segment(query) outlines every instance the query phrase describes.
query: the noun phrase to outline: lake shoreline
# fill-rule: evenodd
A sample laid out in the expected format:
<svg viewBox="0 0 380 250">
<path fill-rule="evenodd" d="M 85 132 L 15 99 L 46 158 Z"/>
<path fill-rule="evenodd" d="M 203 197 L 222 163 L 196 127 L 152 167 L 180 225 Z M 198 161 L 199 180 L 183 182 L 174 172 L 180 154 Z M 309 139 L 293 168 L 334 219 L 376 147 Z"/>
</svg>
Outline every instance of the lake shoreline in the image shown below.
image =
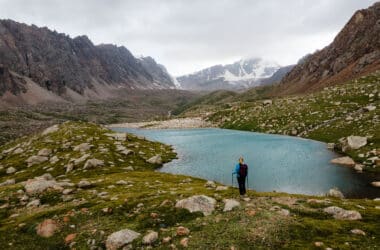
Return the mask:
<svg viewBox="0 0 380 250">
<path fill-rule="evenodd" d="M 179 129 L 202 128 L 215 128 L 218 126 L 199 117 L 193 117 L 191 118 L 178 118 L 158 121 L 138 122 L 133 123 L 129 123 L 111 124 L 105 126 L 108 128 L 128 128 L 151 129 Z"/>
</svg>

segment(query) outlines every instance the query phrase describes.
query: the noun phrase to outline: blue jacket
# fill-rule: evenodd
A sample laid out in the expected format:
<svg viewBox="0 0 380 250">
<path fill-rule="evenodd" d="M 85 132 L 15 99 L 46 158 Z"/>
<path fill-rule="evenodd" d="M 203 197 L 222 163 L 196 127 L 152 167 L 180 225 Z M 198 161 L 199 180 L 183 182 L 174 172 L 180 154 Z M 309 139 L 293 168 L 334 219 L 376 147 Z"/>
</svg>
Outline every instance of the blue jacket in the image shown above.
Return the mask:
<svg viewBox="0 0 380 250">
<path fill-rule="evenodd" d="M 239 176 L 240 178 L 240 173 L 239 175 L 240 171 L 240 164 L 238 163 L 235 167 L 235 171 L 234 169 L 233 174 L 236 174 L 238 178 Z M 248 173 L 248 168 L 247 170 L 247 175 Z"/>
</svg>

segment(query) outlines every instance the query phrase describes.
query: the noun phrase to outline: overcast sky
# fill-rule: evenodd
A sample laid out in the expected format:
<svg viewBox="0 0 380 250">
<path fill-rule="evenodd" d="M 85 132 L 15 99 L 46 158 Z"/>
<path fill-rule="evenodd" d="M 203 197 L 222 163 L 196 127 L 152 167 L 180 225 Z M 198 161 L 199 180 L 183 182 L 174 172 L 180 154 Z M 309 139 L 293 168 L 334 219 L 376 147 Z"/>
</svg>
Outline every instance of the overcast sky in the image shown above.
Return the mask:
<svg viewBox="0 0 380 250">
<path fill-rule="evenodd" d="M 86 34 L 95 44 L 110 43 L 126 46 L 135 55 L 153 56 L 159 63 L 164 64 L 170 73 L 176 76 L 189 73 L 212 65 L 231 63 L 241 58 L 252 57 L 260 57 L 286 65 L 294 63 L 302 56 L 328 45 L 357 9 L 367 8 L 376 0 L 218 0 L 0 0 L 0 19 L 9 18 L 16 21 L 48 27 L 71 36 Z"/>
</svg>

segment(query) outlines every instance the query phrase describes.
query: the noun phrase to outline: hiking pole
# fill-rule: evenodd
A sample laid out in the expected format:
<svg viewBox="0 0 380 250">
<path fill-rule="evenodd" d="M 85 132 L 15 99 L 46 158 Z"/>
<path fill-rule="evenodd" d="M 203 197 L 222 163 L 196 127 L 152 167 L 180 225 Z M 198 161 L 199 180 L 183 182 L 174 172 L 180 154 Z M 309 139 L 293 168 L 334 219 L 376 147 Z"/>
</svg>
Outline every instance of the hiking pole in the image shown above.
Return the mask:
<svg viewBox="0 0 380 250">
<path fill-rule="evenodd" d="M 234 187 L 233 183 L 233 179 L 234 173 L 232 173 L 232 180 L 231 178 L 232 185 L 232 189 Z"/>
</svg>

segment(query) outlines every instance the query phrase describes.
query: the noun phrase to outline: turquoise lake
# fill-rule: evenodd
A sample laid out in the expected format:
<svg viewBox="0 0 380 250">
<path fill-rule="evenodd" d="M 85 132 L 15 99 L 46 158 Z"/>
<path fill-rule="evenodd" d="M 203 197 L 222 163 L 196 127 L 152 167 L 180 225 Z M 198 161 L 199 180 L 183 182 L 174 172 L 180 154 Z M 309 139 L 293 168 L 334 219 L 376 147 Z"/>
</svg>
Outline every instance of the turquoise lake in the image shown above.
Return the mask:
<svg viewBox="0 0 380 250">
<path fill-rule="evenodd" d="M 178 154 L 178 159 L 164 165 L 159 171 L 171 173 L 188 175 L 216 181 L 228 185 L 232 185 L 232 173 L 239 157 L 243 156 L 249 167 L 248 188 L 258 191 L 271 191 L 306 194 L 324 195 L 330 188 L 337 187 L 348 197 L 375 197 L 380 195 L 380 191 L 368 184 L 376 178 L 367 174 L 359 174 L 348 168 L 329 163 L 332 158 L 339 156 L 326 148 L 326 144 L 316 141 L 293 137 L 222 129 L 182 129 L 152 130 L 121 128 L 113 128 L 114 131 L 127 132 L 143 136 L 149 139 L 172 145 Z M 235 187 L 237 180 L 233 179 Z"/>
</svg>

